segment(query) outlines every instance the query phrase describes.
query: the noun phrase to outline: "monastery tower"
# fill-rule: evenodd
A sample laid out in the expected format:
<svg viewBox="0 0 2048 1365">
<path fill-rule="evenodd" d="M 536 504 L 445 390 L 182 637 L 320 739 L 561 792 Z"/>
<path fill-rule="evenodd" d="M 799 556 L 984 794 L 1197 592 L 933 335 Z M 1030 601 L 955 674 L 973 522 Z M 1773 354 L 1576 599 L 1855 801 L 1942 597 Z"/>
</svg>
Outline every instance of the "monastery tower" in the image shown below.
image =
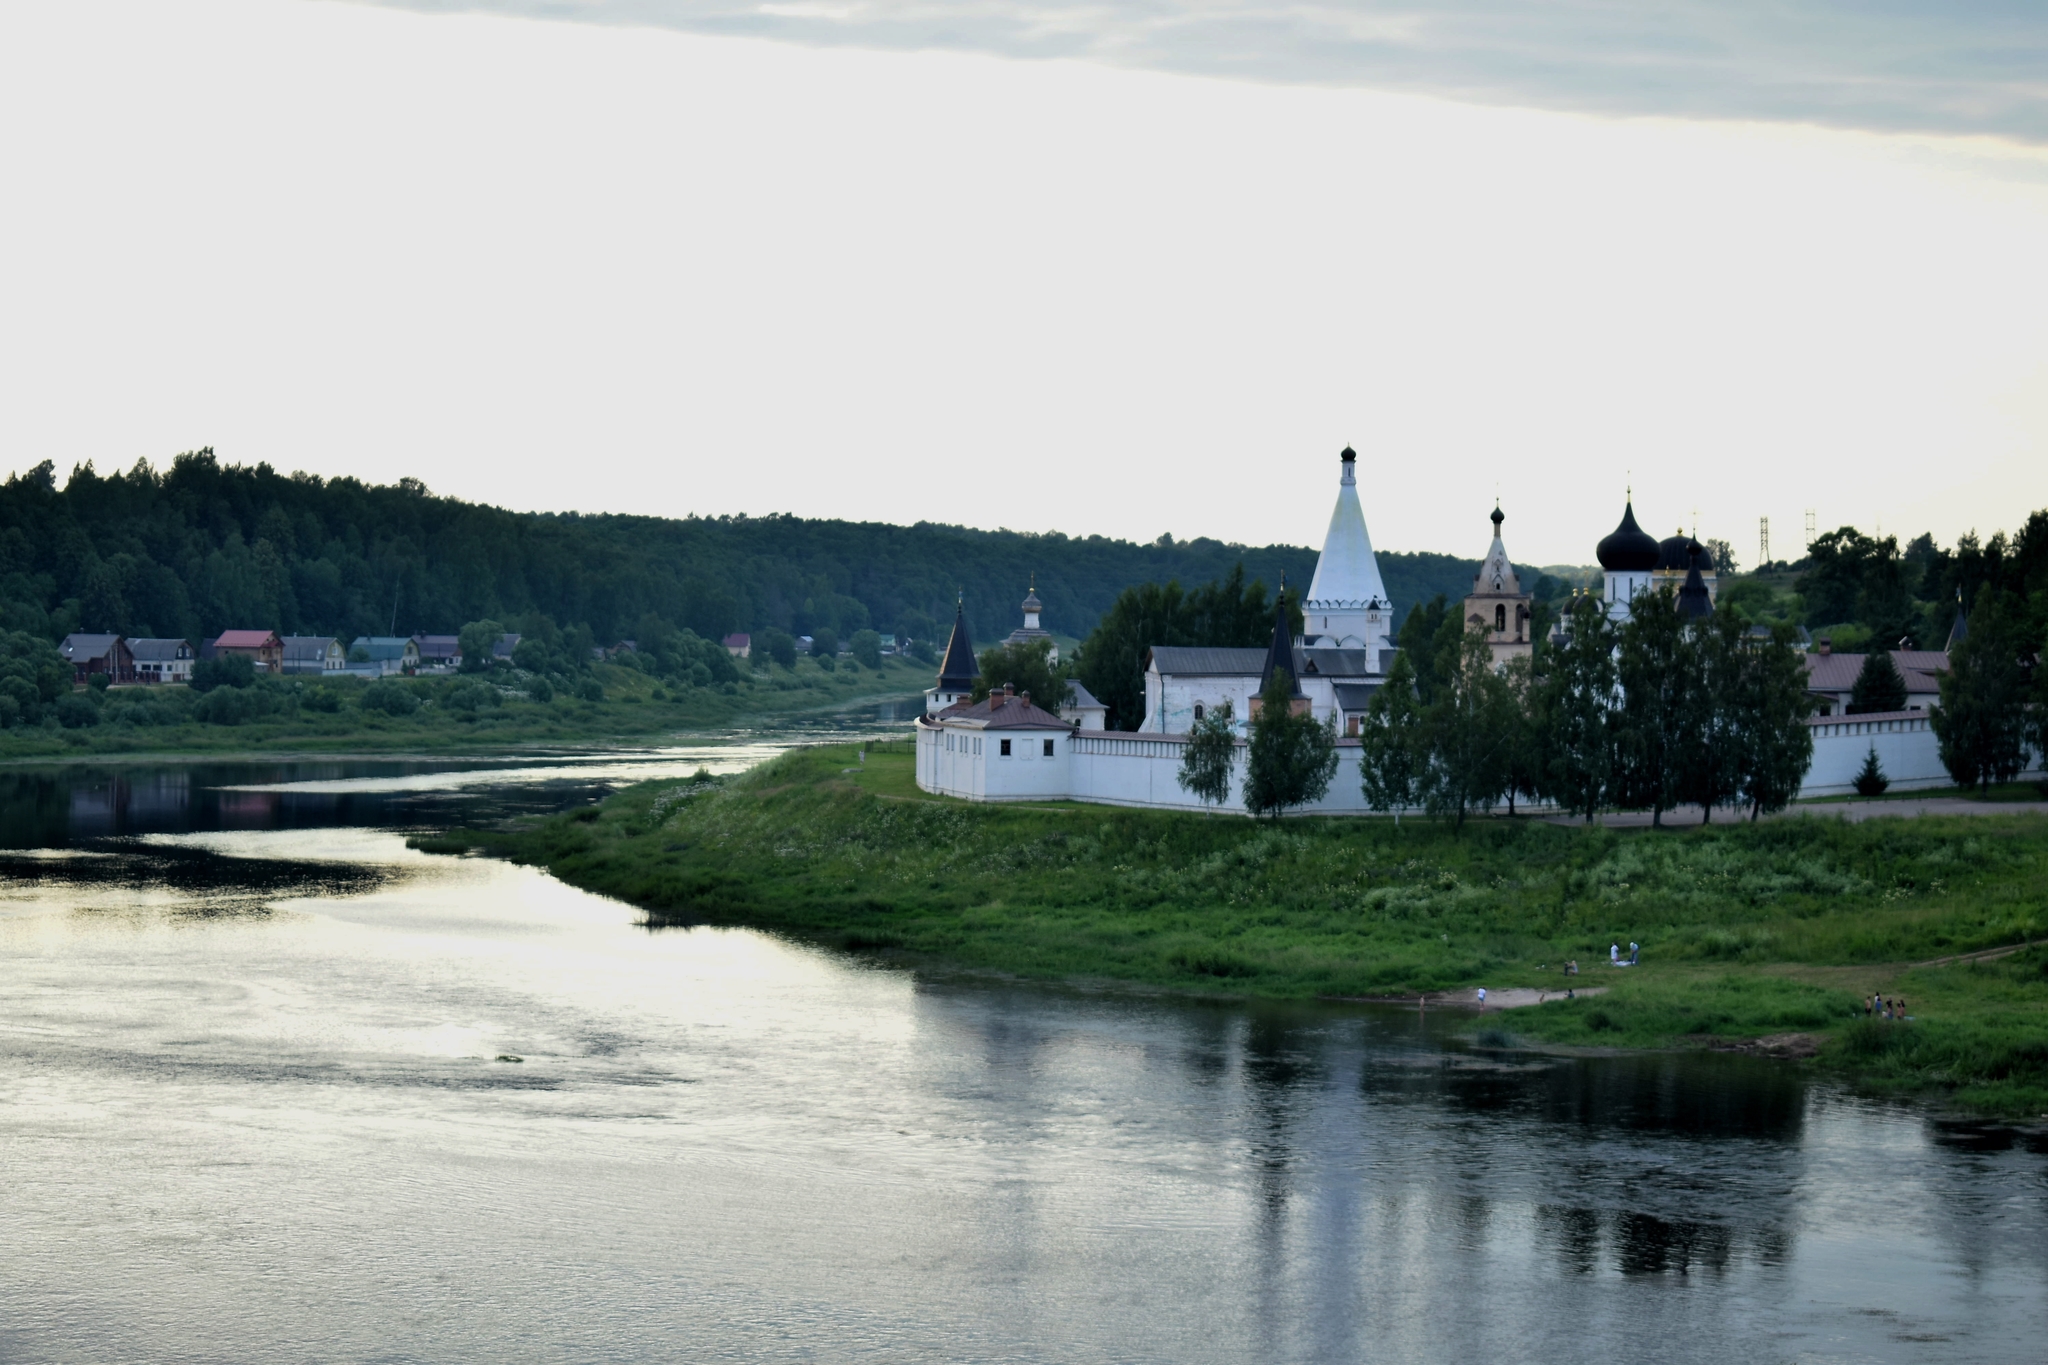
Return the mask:
<svg viewBox="0 0 2048 1365">
<path fill-rule="evenodd" d="M 1393 613 L 1371 545 L 1356 486 L 1356 453 L 1347 446 L 1341 453 L 1341 476 L 1339 493 L 1309 592 L 1303 603 L 1305 646 L 1365 650 L 1370 673 L 1384 672 L 1382 654 L 1395 648 L 1390 633 Z"/>
</svg>

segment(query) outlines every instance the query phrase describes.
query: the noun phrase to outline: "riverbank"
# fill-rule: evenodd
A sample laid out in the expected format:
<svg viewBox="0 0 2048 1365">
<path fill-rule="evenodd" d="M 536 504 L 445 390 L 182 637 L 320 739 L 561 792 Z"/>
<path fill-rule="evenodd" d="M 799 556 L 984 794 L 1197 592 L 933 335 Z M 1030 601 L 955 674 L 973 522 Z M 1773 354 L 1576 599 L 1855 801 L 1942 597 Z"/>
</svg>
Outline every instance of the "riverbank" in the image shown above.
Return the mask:
<svg viewBox="0 0 2048 1365">
<path fill-rule="evenodd" d="M 667 685 L 637 669 L 601 664 L 590 670 L 588 696 L 565 688 L 527 686 L 492 675 L 381 681 L 302 679 L 266 680 L 265 707 L 218 708 L 226 722 L 195 719 L 187 698 L 166 705 L 169 688 L 117 688 L 100 704 L 100 723 L 77 726 L 20 726 L 0 731 L 0 764 L 35 764 L 110 757 L 144 759 L 304 756 L 479 756 L 644 743 L 672 734 L 725 730 L 760 720 L 912 696 L 929 684 L 929 667 L 887 657 L 879 671 L 846 664 L 829 672 L 802 658 L 795 669 L 743 674 L 739 682 L 710 686 Z M 390 694 L 377 689 L 404 689 L 399 705 L 379 706 Z"/>
<path fill-rule="evenodd" d="M 1298 819 L 1280 823 L 1066 804 L 990 806 L 929 797 L 915 790 L 908 745 L 800 750 L 728 782 L 642 784 L 590 810 L 510 831 L 454 831 L 419 846 L 445 852 L 473 849 L 547 867 L 567 882 L 642 905 L 653 922 L 746 925 L 909 960 L 1041 978 L 1096 979 L 1176 990 L 1278 998 L 1359 997 L 1476 989 L 1607 986 L 1600 998 L 1546 1002 L 1488 1022 L 1493 1041 L 1605 1047 L 1736 1046 L 1791 1034 L 1810 1035 L 1823 1060 L 1877 1088 L 1938 1091 L 1963 1109 L 2022 1118 L 2048 1111 L 2048 952 L 2031 944 L 2048 918 L 2048 821 L 2025 815 L 1848 822 L 1810 818 L 1656 831 L 1566 828 L 1535 820 L 1476 820 L 1460 836 L 1427 821 Z M 1914 1022 L 1869 1021 L 1858 1003 L 1874 992 L 1907 999 Z M 1641 966 L 1606 966 L 1610 944 L 1644 944 Z M 2021 950 L 1996 959 L 1913 965 L 2009 945 Z"/>
</svg>

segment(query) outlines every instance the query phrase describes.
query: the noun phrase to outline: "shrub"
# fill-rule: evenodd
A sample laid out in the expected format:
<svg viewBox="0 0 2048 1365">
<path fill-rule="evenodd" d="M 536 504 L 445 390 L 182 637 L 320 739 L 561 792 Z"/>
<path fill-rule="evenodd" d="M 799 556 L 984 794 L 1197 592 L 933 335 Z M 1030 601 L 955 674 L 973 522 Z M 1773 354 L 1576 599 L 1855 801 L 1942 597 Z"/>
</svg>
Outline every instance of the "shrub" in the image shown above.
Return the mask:
<svg viewBox="0 0 2048 1365">
<path fill-rule="evenodd" d="M 1854 789 L 1860 796 L 1875 797 L 1884 794 L 1890 782 L 1883 772 L 1873 745 L 1867 755 L 1866 762 L 1854 780 Z"/>
<path fill-rule="evenodd" d="M 190 682 L 192 690 L 199 693 L 206 693 L 221 687 L 242 689 L 250 687 L 255 679 L 254 662 L 246 656 L 230 655 L 198 660 L 194 665 Z"/>
<path fill-rule="evenodd" d="M 60 698 L 57 703 L 55 713 L 60 724 L 66 729 L 79 729 L 98 725 L 100 718 L 99 709 L 89 695 L 74 693 Z"/>
<path fill-rule="evenodd" d="M 103 672 L 94 672 L 89 675 L 87 682 L 89 688 L 98 693 L 105 693 L 111 682 L 110 676 Z"/>
<path fill-rule="evenodd" d="M 328 714 L 336 713 L 340 710 L 342 698 L 338 689 L 321 686 L 307 689 L 301 696 L 300 701 L 301 706 L 310 711 Z"/>
<path fill-rule="evenodd" d="M 577 695 L 583 701 L 593 703 L 601 703 L 605 697 L 604 688 L 595 678 L 587 678 L 577 687 Z"/>
<path fill-rule="evenodd" d="M 373 683 L 364 690 L 357 703 L 362 710 L 380 712 L 395 717 L 409 716 L 419 709 L 419 699 L 407 688 L 396 682 L 385 680 Z"/>
<path fill-rule="evenodd" d="M 480 681 L 466 681 L 456 685 L 443 695 L 442 704 L 451 709 L 473 713 L 479 710 L 493 708 L 500 704 L 500 697 L 495 687 Z"/>
<path fill-rule="evenodd" d="M 554 689 L 551 683 L 544 677 L 537 677 L 529 684 L 527 691 L 530 698 L 535 702 L 544 703 L 551 701 L 554 695 Z"/>
<path fill-rule="evenodd" d="M 238 726 L 260 714 L 262 710 L 257 694 L 251 690 L 227 686 L 218 686 L 202 696 L 193 709 L 194 718 L 205 723 L 227 726 Z"/>
</svg>

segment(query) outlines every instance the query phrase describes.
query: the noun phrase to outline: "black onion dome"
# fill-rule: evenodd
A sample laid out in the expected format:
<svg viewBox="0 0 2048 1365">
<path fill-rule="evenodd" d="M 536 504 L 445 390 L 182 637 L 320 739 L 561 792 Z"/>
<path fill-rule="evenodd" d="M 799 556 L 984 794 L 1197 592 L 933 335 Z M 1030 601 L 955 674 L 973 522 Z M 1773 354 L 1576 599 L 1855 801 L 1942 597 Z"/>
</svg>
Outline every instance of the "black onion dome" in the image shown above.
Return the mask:
<svg viewBox="0 0 2048 1365">
<path fill-rule="evenodd" d="M 1661 542 L 1658 547 L 1659 555 L 1656 569 L 1683 573 L 1692 568 L 1692 555 L 1697 550 L 1701 572 L 1711 572 L 1715 569 L 1712 557 L 1706 546 L 1681 532 Z"/>
<path fill-rule="evenodd" d="M 1615 531 L 1598 543 L 1596 554 L 1602 568 L 1611 571 L 1647 571 L 1656 567 L 1660 557 L 1660 547 L 1657 541 L 1641 530 L 1634 517 L 1632 501 L 1626 506 L 1623 519 Z"/>
</svg>

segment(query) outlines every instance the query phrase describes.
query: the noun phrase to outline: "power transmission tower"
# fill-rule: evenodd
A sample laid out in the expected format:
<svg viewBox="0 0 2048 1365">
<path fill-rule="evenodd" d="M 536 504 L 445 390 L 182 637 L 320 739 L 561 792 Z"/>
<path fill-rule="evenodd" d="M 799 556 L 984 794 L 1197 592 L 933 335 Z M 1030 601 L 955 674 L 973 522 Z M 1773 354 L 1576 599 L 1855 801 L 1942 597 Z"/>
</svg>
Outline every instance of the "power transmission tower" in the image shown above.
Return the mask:
<svg viewBox="0 0 2048 1365">
<path fill-rule="evenodd" d="M 1768 516 L 1759 518 L 1759 532 L 1760 542 L 1758 568 L 1762 568 L 1770 563 L 1769 536 L 1769 527 Z"/>
</svg>

